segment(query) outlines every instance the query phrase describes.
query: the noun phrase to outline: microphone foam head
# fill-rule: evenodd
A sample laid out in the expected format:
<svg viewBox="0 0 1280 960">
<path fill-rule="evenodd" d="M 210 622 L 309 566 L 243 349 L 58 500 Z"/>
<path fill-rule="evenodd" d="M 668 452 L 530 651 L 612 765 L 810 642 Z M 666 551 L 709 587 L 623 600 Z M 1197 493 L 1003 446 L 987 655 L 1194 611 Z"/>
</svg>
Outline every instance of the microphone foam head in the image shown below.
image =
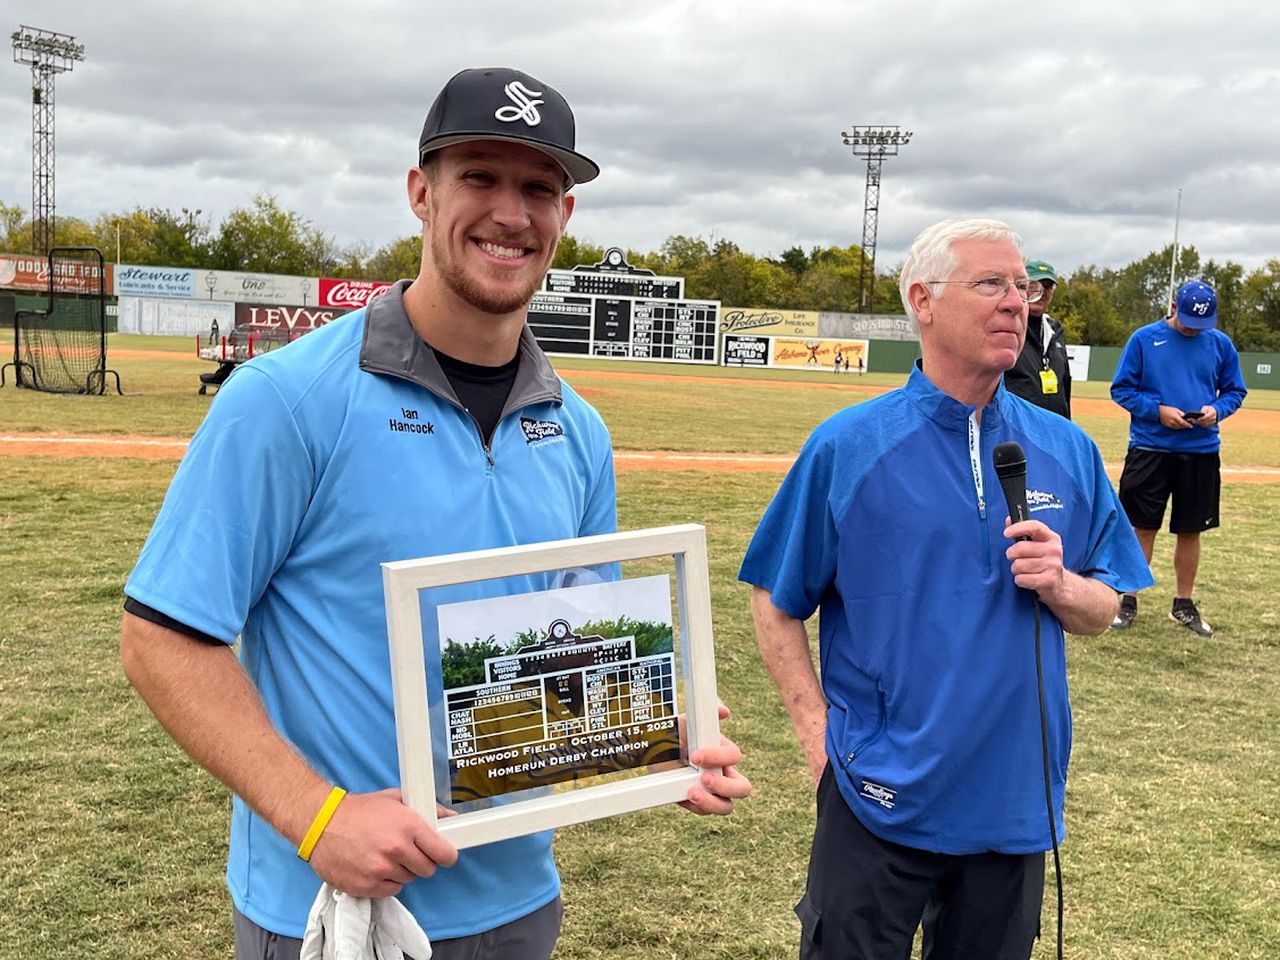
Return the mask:
<svg viewBox="0 0 1280 960">
<path fill-rule="evenodd" d="M 994 449 L 992 456 L 997 475 L 1002 477 L 1020 475 L 1025 475 L 1026 469 L 1026 461 L 1023 449 L 1017 442 L 1010 441 L 997 445 Z"/>
</svg>

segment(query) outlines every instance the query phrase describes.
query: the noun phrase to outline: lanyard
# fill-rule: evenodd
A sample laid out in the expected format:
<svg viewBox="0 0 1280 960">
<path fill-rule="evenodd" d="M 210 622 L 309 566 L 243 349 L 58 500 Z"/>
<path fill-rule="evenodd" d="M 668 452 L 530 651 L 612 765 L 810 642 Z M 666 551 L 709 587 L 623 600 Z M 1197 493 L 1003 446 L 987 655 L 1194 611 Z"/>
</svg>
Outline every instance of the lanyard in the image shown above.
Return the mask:
<svg viewBox="0 0 1280 960">
<path fill-rule="evenodd" d="M 980 517 L 985 519 L 986 515 L 983 477 L 980 450 L 980 428 L 978 420 L 979 410 L 975 410 L 968 419 L 968 435 L 969 453 L 977 500 Z"/>
</svg>

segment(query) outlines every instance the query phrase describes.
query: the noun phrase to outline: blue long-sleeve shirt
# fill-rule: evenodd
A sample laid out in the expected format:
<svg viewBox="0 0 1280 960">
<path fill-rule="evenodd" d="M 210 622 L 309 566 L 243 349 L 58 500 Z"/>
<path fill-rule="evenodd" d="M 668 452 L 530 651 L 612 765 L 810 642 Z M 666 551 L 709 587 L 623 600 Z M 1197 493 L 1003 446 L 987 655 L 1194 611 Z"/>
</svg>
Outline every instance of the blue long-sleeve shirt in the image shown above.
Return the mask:
<svg viewBox="0 0 1280 960">
<path fill-rule="evenodd" d="M 1134 331 L 1123 352 L 1111 386 L 1111 398 L 1131 414 L 1130 447 L 1177 452 L 1217 452 L 1220 446 L 1218 425 L 1179 430 L 1167 428 L 1159 421 L 1159 406 L 1168 405 L 1183 411 L 1196 411 L 1208 403 L 1215 407 L 1219 423 L 1240 408 L 1247 394 L 1237 350 L 1226 335 L 1212 328 L 1193 336 L 1182 335 L 1162 319 Z"/>
</svg>

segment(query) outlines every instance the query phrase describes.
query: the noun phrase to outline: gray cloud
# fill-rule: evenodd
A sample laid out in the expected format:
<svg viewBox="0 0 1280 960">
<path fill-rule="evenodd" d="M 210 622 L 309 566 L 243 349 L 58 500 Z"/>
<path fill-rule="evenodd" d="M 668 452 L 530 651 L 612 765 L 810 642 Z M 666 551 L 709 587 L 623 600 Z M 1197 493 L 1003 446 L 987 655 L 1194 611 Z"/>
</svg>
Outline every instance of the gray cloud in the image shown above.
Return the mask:
<svg viewBox="0 0 1280 960">
<path fill-rule="evenodd" d="M 572 230 L 598 242 L 650 249 L 675 232 L 733 240 L 754 253 L 860 241 L 865 166 L 840 141 L 840 131 L 855 123 L 899 123 L 916 138 L 884 167 L 878 263 L 893 265 L 919 230 L 942 216 L 1000 215 L 1012 222 L 1038 254 L 1067 270 L 1084 263 L 1120 265 L 1170 241 L 1176 188 L 1184 187 L 1182 238 L 1208 256 L 1256 265 L 1279 254 L 1280 132 L 1272 118 L 1280 90 L 1275 54 L 1280 11 L 1231 0 L 1210 6 L 1178 0 L 1150 9 L 1089 0 L 1031 18 L 1025 3 L 950 4 L 946 0 L 719 4 L 552 1 L 534 6 L 509 0 L 463 5 L 228 2 L 203 8 L 135 0 L 124 9 L 74 0 L 13 0 L 11 20 L 74 33 L 86 44 L 88 59 L 58 82 L 58 210 L 87 218 L 136 205 L 200 208 L 215 221 L 258 191 L 270 191 L 343 242 L 383 243 L 417 228 L 403 200 L 403 179 L 429 99 L 459 67 L 511 62 L 555 84 L 576 107 L 581 147 L 605 168 L 601 179 L 582 188 Z M 30 89 L 24 68 L 11 64 L 0 75 L 0 200 L 30 203 Z"/>
</svg>

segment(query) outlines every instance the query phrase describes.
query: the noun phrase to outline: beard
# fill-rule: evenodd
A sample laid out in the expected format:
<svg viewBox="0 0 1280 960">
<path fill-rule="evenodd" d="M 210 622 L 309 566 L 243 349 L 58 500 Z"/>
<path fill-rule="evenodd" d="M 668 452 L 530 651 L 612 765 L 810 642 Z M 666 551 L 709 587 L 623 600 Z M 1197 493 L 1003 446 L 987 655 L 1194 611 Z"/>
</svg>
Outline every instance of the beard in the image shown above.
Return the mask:
<svg viewBox="0 0 1280 960">
<path fill-rule="evenodd" d="M 542 276 L 538 275 L 532 278 L 524 285 L 515 289 L 491 289 L 467 272 L 458 261 L 449 257 L 444 238 L 433 233 L 431 237 L 432 264 L 438 275 L 452 293 L 469 305 L 483 312 L 495 315 L 506 315 L 527 306 L 542 283 Z"/>
</svg>

